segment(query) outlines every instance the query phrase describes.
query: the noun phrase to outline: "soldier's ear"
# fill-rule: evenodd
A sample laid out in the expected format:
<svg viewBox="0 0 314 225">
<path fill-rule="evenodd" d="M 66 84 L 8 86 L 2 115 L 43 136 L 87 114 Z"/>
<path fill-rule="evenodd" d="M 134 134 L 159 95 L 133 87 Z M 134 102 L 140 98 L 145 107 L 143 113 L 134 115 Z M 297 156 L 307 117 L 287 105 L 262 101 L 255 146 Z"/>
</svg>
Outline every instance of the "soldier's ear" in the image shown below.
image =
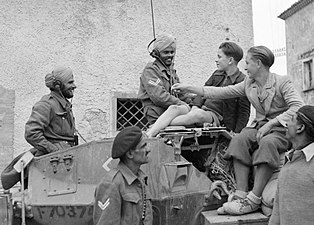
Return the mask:
<svg viewBox="0 0 314 225">
<path fill-rule="evenodd" d="M 229 60 L 229 64 L 231 64 L 235 61 L 233 57 L 229 57 L 228 62 Z"/>
<path fill-rule="evenodd" d="M 297 133 L 299 134 L 305 131 L 305 125 L 304 124 L 300 124 L 299 127 L 296 132 Z"/>
<path fill-rule="evenodd" d="M 133 159 L 134 155 L 133 157 L 133 151 L 132 150 L 128 150 L 130 151 L 126 152 L 126 157 L 129 159 Z"/>
</svg>

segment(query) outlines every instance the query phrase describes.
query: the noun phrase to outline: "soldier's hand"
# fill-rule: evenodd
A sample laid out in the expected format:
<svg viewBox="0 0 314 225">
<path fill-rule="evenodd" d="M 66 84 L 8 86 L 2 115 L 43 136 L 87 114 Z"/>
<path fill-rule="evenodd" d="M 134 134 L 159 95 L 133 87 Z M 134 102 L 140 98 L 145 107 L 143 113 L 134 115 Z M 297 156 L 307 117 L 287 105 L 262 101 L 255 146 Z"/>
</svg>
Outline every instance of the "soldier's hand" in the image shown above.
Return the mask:
<svg viewBox="0 0 314 225">
<path fill-rule="evenodd" d="M 258 144 L 262 138 L 263 137 L 269 133 L 273 127 L 279 124 L 279 121 L 275 118 L 269 121 L 261 127 L 259 128 L 256 136 L 257 140 Z"/>
<path fill-rule="evenodd" d="M 187 91 L 188 87 L 188 85 L 183 83 L 177 83 L 175 84 L 171 87 L 172 91 L 179 93 Z"/>
</svg>

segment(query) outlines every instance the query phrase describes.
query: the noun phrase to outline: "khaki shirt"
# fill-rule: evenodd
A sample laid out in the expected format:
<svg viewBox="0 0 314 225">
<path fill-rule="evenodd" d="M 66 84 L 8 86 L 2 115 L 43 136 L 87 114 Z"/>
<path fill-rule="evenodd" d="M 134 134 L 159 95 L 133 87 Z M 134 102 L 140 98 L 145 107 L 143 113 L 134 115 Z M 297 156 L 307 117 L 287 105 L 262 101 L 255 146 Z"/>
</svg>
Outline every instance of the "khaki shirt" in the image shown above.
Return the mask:
<svg viewBox="0 0 314 225">
<path fill-rule="evenodd" d="M 51 93 L 42 97 L 40 101 L 35 104 L 32 110 L 30 117 L 25 126 L 25 138 L 29 144 L 30 144 L 40 152 L 37 156 L 67 148 L 72 146 L 66 143 L 70 142 L 74 143 L 74 134 L 75 130 L 74 119 L 72 111 L 72 106 L 68 100 L 67 100 L 58 93 L 51 90 Z"/>
<path fill-rule="evenodd" d="M 95 200 L 93 216 L 94 222 L 95 225 L 137 225 L 141 224 L 146 225 L 152 225 L 153 218 L 151 198 L 147 185 L 147 176 L 140 170 L 137 177 L 124 163 L 120 161 L 120 162 L 115 170 L 111 170 L 109 173 L 97 187 L 95 193 Z M 142 220 L 143 216 L 145 220 Z"/>
<path fill-rule="evenodd" d="M 141 99 L 144 107 L 144 114 L 147 118 L 149 123 L 153 124 L 161 114 L 171 105 L 182 105 L 187 103 L 183 101 L 188 101 L 188 99 L 183 95 L 178 96 L 173 94 L 171 91 L 171 86 L 174 84 L 179 82 L 179 77 L 177 76 L 176 71 L 173 67 L 167 68 L 161 64 L 157 59 L 152 63 L 148 63 L 145 68 L 140 78 L 140 86 L 138 94 L 138 98 Z"/>
</svg>

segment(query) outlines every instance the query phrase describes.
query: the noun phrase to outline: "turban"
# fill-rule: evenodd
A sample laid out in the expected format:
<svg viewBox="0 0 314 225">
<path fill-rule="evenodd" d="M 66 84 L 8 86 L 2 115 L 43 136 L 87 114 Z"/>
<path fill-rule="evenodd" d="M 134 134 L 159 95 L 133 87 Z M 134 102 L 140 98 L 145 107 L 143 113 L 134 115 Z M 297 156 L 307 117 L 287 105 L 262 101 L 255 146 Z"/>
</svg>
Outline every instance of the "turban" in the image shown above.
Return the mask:
<svg viewBox="0 0 314 225">
<path fill-rule="evenodd" d="M 251 53 L 254 58 L 261 60 L 261 61 L 265 66 L 270 67 L 273 65 L 274 61 L 274 55 L 271 50 L 264 46 L 254 46 L 249 49 L 248 52 Z"/>
<path fill-rule="evenodd" d="M 170 46 L 171 46 L 176 49 L 176 40 L 173 36 L 165 34 L 157 36 L 156 40 L 155 40 L 153 48 L 159 51 L 159 52 L 165 49 Z"/>
<path fill-rule="evenodd" d="M 45 78 L 45 83 L 48 88 L 54 88 L 54 83 L 57 79 L 58 80 L 63 83 L 63 84 L 68 82 L 69 80 L 73 78 L 73 74 L 72 70 L 68 67 L 56 67 L 51 73 L 46 75 Z"/>
<path fill-rule="evenodd" d="M 143 134 L 140 128 L 135 126 L 131 126 L 124 129 L 118 133 L 114 140 L 112 148 L 112 158 L 114 159 L 119 158 L 129 151 L 130 149 L 134 149 L 138 144 L 141 140 L 143 136 Z"/>
</svg>

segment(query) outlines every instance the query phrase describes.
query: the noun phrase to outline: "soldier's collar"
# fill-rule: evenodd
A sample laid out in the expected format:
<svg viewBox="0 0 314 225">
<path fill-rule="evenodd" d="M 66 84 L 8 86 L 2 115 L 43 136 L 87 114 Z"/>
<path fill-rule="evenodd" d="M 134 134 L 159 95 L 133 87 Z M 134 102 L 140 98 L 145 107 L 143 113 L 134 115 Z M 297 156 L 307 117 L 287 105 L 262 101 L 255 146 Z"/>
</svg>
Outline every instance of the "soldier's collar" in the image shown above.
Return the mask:
<svg viewBox="0 0 314 225">
<path fill-rule="evenodd" d="M 307 163 L 308 162 L 313 158 L 314 154 L 314 142 L 311 143 L 302 149 L 303 152 L 306 158 Z"/>
<path fill-rule="evenodd" d="M 230 79 L 232 83 L 233 84 L 234 84 L 236 80 L 240 75 L 240 73 L 241 73 L 239 69 L 237 68 L 236 72 L 232 74 L 229 76 L 227 74 L 225 71 L 221 71 L 217 70 L 215 72 L 216 75 L 226 76 L 230 78 Z"/>
<path fill-rule="evenodd" d="M 61 104 L 64 109 L 66 109 L 70 106 L 71 108 L 71 103 L 66 99 L 62 96 L 61 95 L 60 93 L 53 91 L 51 91 L 50 95 L 54 98 Z"/>
<path fill-rule="evenodd" d="M 131 185 L 134 181 L 138 179 L 143 180 L 145 180 L 147 176 L 144 173 L 140 168 L 138 174 L 140 175 L 136 176 L 123 162 L 120 161 L 118 165 L 117 164 L 117 169 L 120 170 L 120 171 L 126 180 L 129 185 Z"/>
<path fill-rule="evenodd" d="M 174 63 L 171 63 L 173 64 L 169 67 L 165 67 L 165 65 L 158 60 L 157 59 L 153 62 L 157 64 L 157 66 L 162 70 L 160 71 L 165 71 L 174 70 Z"/>
</svg>

